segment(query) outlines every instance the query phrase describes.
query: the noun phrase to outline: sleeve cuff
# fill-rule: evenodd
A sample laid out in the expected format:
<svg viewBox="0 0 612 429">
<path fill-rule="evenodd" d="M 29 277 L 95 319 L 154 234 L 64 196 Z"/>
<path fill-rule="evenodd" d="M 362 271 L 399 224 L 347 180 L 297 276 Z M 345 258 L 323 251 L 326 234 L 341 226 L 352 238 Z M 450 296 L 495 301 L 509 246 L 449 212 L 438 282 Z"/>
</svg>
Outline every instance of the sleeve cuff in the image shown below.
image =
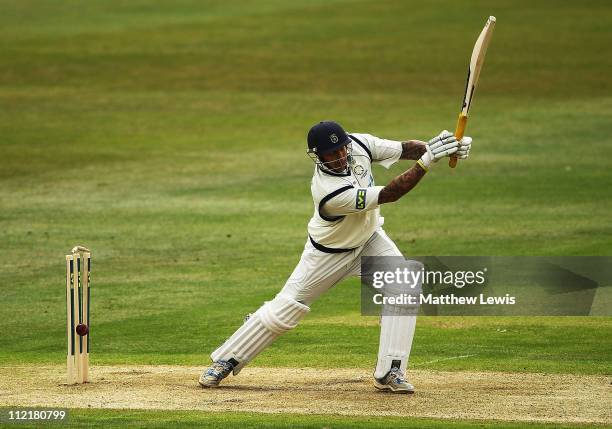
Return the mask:
<svg viewBox="0 0 612 429">
<path fill-rule="evenodd" d="M 371 195 L 368 195 L 369 199 L 367 207 L 369 209 L 374 209 L 378 207 L 379 206 L 378 201 L 379 195 L 382 190 L 385 186 L 374 186 L 366 189 L 369 191 L 367 192 Z"/>
<path fill-rule="evenodd" d="M 387 158 L 382 160 L 376 161 L 379 165 L 381 165 L 387 169 L 388 169 L 400 159 L 402 152 L 402 143 L 398 141 L 386 140 L 394 150 L 394 152 L 391 156 Z"/>
</svg>

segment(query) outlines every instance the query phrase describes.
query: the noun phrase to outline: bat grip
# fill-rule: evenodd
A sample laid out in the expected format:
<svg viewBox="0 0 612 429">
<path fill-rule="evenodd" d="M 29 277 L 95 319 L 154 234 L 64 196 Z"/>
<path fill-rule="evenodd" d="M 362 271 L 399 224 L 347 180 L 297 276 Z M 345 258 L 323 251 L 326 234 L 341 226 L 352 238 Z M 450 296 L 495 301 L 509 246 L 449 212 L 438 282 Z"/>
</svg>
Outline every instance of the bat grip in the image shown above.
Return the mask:
<svg viewBox="0 0 612 429">
<path fill-rule="evenodd" d="M 462 112 L 459 115 L 457 123 L 455 132 L 454 134 L 458 141 L 463 138 L 467 122 L 467 115 Z M 455 168 L 459 159 L 455 156 L 451 156 L 449 163 L 449 167 Z"/>
</svg>

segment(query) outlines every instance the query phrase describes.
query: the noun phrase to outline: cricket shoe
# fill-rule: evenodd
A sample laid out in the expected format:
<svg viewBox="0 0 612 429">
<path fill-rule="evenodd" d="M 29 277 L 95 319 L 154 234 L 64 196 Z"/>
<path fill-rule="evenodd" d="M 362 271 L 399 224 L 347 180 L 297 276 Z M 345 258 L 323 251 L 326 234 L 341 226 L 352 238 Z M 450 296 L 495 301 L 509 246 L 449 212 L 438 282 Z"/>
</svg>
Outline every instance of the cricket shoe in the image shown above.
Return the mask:
<svg viewBox="0 0 612 429">
<path fill-rule="evenodd" d="M 220 361 L 213 362 L 210 367 L 203 372 L 199 379 L 199 383 L 201 387 L 205 388 L 210 387 L 218 387 L 221 381 L 225 378 L 233 371 L 234 365 L 230 362 L 222 360 L 218 360 Z"/>
<path fill-rule="evenodd" d="M 381 379 L 375 379 L 375 387 L 380 390 L 388 390 L 394 393 L 407 393 L 411 394 L 415 392 L 414 386 L 407 381 L 404 377 L 404 375 L 399 368 L 393 367 L 386 376 Z"/>
</svg>

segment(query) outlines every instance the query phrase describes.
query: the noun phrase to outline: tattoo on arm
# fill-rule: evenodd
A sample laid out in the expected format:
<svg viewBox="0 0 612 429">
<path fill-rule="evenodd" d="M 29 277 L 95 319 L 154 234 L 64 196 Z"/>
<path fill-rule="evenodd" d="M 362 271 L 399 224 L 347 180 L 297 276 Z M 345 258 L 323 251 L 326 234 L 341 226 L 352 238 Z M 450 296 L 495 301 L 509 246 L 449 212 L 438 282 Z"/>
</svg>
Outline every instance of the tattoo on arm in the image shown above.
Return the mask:
<svg viewBox="0 0 612 429">
<path fill-rule="evenodd" d="M 409 140 L 411 141 L 402 142 L 402 153 L 399 159 L 408 160 L 418 160 L 426 151 L 425 147 L 425 143 L 417 140 Z"/>
<path fill-rule="evenodd" d="M 413 189 L 425 174 L 426 173 L 417 163 L 416 165 L 395 178 L 379 192 L 378 203 L 381 204 L 397 201 L 401 197 Z"/>
</svg>

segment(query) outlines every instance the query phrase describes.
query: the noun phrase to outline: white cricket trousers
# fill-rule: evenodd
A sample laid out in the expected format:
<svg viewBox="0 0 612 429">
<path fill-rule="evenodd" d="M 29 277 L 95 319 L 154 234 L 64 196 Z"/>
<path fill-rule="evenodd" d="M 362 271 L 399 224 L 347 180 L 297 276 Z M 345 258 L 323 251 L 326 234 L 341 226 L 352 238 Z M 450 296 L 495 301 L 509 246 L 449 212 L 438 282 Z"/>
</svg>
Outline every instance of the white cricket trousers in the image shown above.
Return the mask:
<svg viewBox="0 0 612 429">
<path fill-rule="evenodd" d="M 360 247 L 348 252 L 340 253 L 327 253 L 316 249 L 308 239 L 300 260 L 287 282 L 279 294 L 303 303 L 309 306 L 322 294 L 344 279 L 351 276 L 361 276 L 361 257 L 370 256 L 402 256 L 402 254 L 394 243 L 387 235 L 382 228 L 378 228 L 370 238 Z"/>
</svg>

